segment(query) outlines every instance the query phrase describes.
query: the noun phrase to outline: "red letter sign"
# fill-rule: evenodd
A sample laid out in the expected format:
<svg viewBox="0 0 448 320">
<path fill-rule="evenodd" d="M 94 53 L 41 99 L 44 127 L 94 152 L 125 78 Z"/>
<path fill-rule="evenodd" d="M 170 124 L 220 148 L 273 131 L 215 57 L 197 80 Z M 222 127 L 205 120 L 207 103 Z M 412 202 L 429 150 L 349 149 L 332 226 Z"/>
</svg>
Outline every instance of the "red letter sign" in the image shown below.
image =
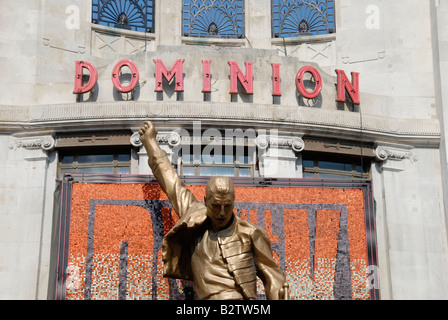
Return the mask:
<svg viewBox="0 0 448 320">
<path fill-rule="evenodd" d="M 351 99 L 354 104 L 360 104 L 359 85 L 359 73 L 352 72 L 352 79 L 353 83 L 350 83 L 347 76 L 343 70 L 335 69 L 338 76 L 337 84 L 338 90 L 338 94 L 337 101 L 342 102 L 346 102 L 345 95 L 346 90 Z"/>
<path fill-rule="evenodd" d="M 96 84 L 97 80 L 97 73 L 96 69 L 91 63 L 83 61 L 75 61 L 76 68 L 75 75 L 75 87 L 73 93 L 76 94 L 81 94 L 86 93 L 92 90 Z M 83 70 L 84 68 L 88 70 L 90 74 L 90 77 L 88 83 L 83 86 L 82 83 L 83 74 Z"/>
<path fill-rule="evenodd" d="M 253 94 L 253 75 L 252 70 L 253 62 L 245 62 L 246 70 L 246 76 L 244 76 L 241 70 L 236 62 L 230 61 L 229 60 L 229 64 L 231 68 L 230 73 L 230 94 L 234 94 L 238 93 L 237 84 L 237 80 L 239 80 L 244 89 L 247 94 Z"/>
<path fill-rule="evenodd" d="M 281 96 L 280 79 L 280 64 L 278 64 L 272 63 L 272 69 L 273 73 L 272 77 L 273 85 L 273 90 L 272 95 L 275 96 Z"/>
<path fill-rule="evenodd" d="M 120 60 L 115 66 L 112 73 L 112 81 L 115 88 L 120 92 L 125 93 L 133 91 L 137 84 L 139 79 L 139 73 L 137 67 L 132 61 L 128 60 Z M 130 68 L 131 72 L 131 83 L 127 86 L 123 87 L 119 79 L 119 73 L 121 69 L 124 65 Z"/>
<path fill-rule="evenodd" d="M 156 81 L 155 92 L 159 92 L 163 91 L 163 81 L 162 74 L 169 83 L 173 77 L 176 76 L 175 85 L 175 91 L 184 91 L 183 80 L 183 65 L 184 59 L 177 59 L 173 67 L 168 71 L 162 60 L 158 59 L 154 59 L 156 66 L 155 75 Z"/>
<path fill-rule="evenodd" d="M 296 77 L 296 84 L 300 94 L 304 97 L 308 99 L 313 99 L 317 97 L 320 93 L 322 89 L 322 79 L 320 73 L 314 68 L 310 66 L 306 66 L 302 68 L 301 68 L 298 73 Z M 314 78 L 315 85 L 315 89 L 314 90 L 310 92 L 305 88 L 303 78 L 304 74 L 308 72 L 311 73 Z"/>
<path fill-rule="evenodd" d="M 203 66 L 203 87 L 202 92 L 211 92 L 211 73 L 210 68 L 211 60 L 202 60 Z"/>
</svg>

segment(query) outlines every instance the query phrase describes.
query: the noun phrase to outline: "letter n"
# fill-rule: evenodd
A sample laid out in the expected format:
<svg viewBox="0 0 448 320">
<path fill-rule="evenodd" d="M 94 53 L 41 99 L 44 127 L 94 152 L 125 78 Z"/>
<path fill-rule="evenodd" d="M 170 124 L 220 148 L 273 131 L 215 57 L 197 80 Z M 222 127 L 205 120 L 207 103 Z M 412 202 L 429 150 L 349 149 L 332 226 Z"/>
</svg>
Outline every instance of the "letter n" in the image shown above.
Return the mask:
<svg viewBox="0 0 448 320">
<path fill-rule="evenodd" d="M 345 92 L 347 92 L 351 99 L 354 104 L 360 104 L 359 83 L 359 73 L 353 72 L 351 73 L 352 77 L 352 84 L 349 80 L 347 76 L 343 70 L 335 69 L 338 77 L 337 82 L 338 91 L 337 89 L 338 94 L 337 101 L 342 102 L 346 102 Z"/>
<path fill-rule="evenodd" d="M 253 62 L 245 62 L 246 70 L 246 76 L 244 76 L 241 70 L 236 62 L 229 61 L 230 69 L 230 94 L 234 94 L 238 93 L 237 82 L 238 80 L 242 86 L 247 94 L 253 94 Z"/>
<path fill-rule="evenodd" d="M 73 93 L 76 94 L 81 94 L 86 93 L 92 90 L 96 84 L 97 80 L 97 71 L 95 67 L 90 63 L 85 61 L 75 61 L 76 68 L 75 73 L 75 87 Z M 90 75 L 89 81 L 84 85 L 82 84 L 83 76 L 83 69 L 87 69 L 89 71 Z"/>
<path fill-rule="evenodd" d="M 175 76 L 175 91 L 184 91 L 183 80 L 183 63 L 186 59 L 177 59 L 175 63 L 169 71 L 164 64 L 161 59 L 153 59 L 156 65 L 155 76 L 156 80 L 155 91 L 159 92 L 163 91 L 163 76 L 169 83 Z"/>
</svg>

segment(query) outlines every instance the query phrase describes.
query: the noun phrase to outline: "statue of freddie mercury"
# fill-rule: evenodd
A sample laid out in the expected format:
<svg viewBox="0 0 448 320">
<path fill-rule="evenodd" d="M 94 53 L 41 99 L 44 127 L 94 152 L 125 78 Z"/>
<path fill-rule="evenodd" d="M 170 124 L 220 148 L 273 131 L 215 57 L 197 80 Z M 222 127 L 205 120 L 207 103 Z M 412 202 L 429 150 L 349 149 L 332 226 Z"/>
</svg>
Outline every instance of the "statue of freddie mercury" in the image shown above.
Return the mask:
<svg viewBox="0 0 448 320">
<path fill-rule="evenodd" d="M 273 258 L 270 240 L 263 229 L 237 217 L 233 212 L 235 196 L 232 179 L 225 177 L 212 177 L 208 182 L 204 199 L 205 205 L 197 201 L 195 197 L 185 186 L 176 173 L 165 153 L 159 146 L 156 137 L 157 131 L 151 122 L 146 121 L 139 131 L 140 138 L 147 152 L 149 165 L 162 190 L 166 193 L 179 219 L 175 226 L 163 237 L 162 246 L 165 277 L 193 280 L 195 292 L 199 300 L 231 300 L 256 299 L 256 284 L 257 276 L 261 279 L 264 285 L 267 299 L 278 300 L 285 300 L 289 298 L 288 287 L 285 277 Z"/>
</svg>

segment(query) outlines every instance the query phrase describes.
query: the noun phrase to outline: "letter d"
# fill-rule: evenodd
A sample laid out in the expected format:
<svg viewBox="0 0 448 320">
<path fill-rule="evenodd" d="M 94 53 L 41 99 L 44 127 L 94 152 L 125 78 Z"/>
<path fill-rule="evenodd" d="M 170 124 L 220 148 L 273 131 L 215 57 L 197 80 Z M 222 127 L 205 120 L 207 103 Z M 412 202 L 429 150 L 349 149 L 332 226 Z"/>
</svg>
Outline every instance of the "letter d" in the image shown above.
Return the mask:
<svg viewBox="0 0 448 320">
<path fill-rule="evenodd" d="M 95 67 L 90 63 L 85 61 L 75 61 L 76 68 L 75 75 L 75 87 L 73 93 L 76 94 L 81 94 L 86 93 L 92 90 L 96 84 L 97 80 L 97 71 Z M 82 85 L 83 75 L 83 70 L 84 68 L 88 70 L 90 74 L 90 77 L 88 82 L 84 86 Z"/>
</svg>

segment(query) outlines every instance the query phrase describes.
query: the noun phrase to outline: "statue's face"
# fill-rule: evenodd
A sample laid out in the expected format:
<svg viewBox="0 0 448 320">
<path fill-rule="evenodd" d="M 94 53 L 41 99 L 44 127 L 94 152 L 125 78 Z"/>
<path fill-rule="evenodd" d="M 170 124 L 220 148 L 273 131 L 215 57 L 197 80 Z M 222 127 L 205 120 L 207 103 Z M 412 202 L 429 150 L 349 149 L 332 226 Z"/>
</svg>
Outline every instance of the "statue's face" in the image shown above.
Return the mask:
<svg viewBox="0 0 448 320">
<path fill-rule="evenodd" d="M 204 198 L 207 209 L 207 213 L 212 223 L 214 230 L 217 231 L 224 229 L 230 222 L 233 215 L 234 201 L 234 197 L 230 194 L 211 194 L 208 198 Z"/>
</svg>

